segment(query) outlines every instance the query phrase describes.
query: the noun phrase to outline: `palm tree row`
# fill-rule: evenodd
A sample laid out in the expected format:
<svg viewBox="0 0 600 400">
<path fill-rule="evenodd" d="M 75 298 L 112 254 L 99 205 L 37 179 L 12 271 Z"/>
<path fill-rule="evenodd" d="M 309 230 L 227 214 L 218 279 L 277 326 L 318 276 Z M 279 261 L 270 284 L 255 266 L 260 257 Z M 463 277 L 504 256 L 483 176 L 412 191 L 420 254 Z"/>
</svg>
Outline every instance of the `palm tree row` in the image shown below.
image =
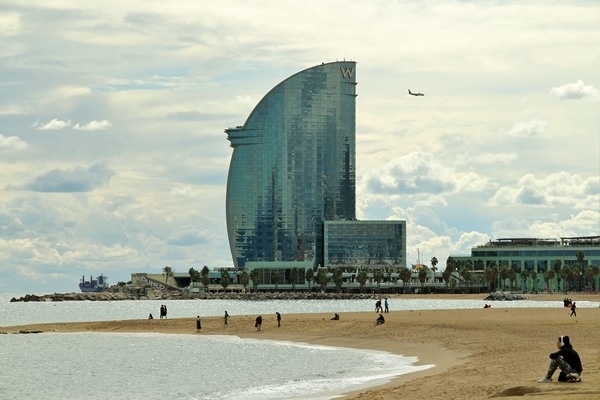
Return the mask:
<svg viewBox="0 0 600 400">
<path fill-rule="evenodd" d="M 532 269 L 523 268 L 520 272 L 516 262 L 497 265 L 496 261 L 491 261 L 486 267 L 481 259 L 476 262 L 477 270 L 483 271 L 483 278 L 489 292 L 507 288 L 511 291 L 515 290 L 520 277 L 522 291 L 536 291 L 536 284 L 539 273 L 549 292 L 554 290 L 555 279 L 563 291 L 582 289 L 583 277 L 589 282 L 593 282 L 600 272 L 598 266 L 590 265 L 582 269 L 584 258 L 583 252 L 577 252 L 578 262 L 570 266 L 562 264 L 561 260 L 555 260 L 552 268 L 538 273 Z M 352 277 L 359 285 L 360 291 L 364 293 L 367 282 L 374 283 L 379 287 L 382 282 L 394 283 L 396 279 L 402 282 L 403 289 L 408 290 L 411 284 L 412 272 L 408 267 L 368 269 L 352 267 L 351 271 L 357 273 Z M 462 262 L 448 256 L 446 267 L 441 276 L 447 290 L 453 290 L 461 283 L 471 289 L 473 282 L 484 283 L 480 278 L 475 279 L 473 263 L 470 259 Z M 345 282 L 344 274 L 349 272 L 348 268 L 338 267 L 336 268 L 320 268 L 316 271 L 310 268 L 305 271 L 304 276 L 310 292 L 312 282 L 320 286 L 322 291 L 326 291 L 329 284 L 333 284 L 336 292 L 341 292 Z M 260 284 L 267 283 L 275 285 L 275 290 L 279 289 L 282 277 L 280 270 L 275 270 L 264 276 L 259 269 L 253 269 L 250 273 L 243 271 L 238 273 L 239 283 L 246 289 L 251 280 L 255 292 Z M 435 283 L 438 261 L 436 257 L 431 258 L 431 268 L 424 267 L 418 270 L 417 279 L 423 289 L 428 279 Z M 201 272 L 190 267 L 189 273 L 192 284 L 200 282 L 207 292 L 210 283 L 208 266 L 204 266 Z M 300 273 L 299 268 L 293 267 L 285 276 L 295 292 Z M 226 290 L 231 282 L 231 278 L 227 270 L 222 270 L 219 283 Z M 168 266 L 162 269 L 167 285 L 173 277 L 174 271 Z M 392 278 L 392 274 L 397 274 L 397 278 Z"/>
</svg>

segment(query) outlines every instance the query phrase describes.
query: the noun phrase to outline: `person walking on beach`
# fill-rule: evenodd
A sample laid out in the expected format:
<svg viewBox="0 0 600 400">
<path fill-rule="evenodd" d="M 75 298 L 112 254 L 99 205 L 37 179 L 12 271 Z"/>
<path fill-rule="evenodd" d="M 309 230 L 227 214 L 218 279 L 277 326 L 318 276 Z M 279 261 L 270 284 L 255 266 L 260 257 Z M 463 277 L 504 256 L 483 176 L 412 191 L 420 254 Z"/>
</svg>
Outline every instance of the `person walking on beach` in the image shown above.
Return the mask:
<svg viewBox="0 0 600 400">
<path fill-rule="evenodd" d="M 571 345 L 569 336 L 560 336 L 556 344 L 559 351 L 550 354 L 550 358 L 551 360 L 546 375 L 538 380 L 538 382 L 543 383 L 552 382 L 552 375 L 559 367 L 561 371 L 558 378 L 559 382 L 581 382 L 581 375 L 583 370 L 581 360 L 578 354 Z"/>
<path fill-rule="evenodd" d="M 389 313 L 389 307 L 388 300 L 386 297 L 384 300 L 384 304 L 385 310 L 384 308 L 384 313 Z"/>
<path fill-rule="evenodd" d="M 255 323 L 255 327 L 257 331 L 259 331 L 261 330 L 262 320 L 262 315 L 261 317 L 260 315 L 256 317 Z"/>
<path fill-rule="evenodd" d="M 276 312 L 277 326 L 278 327 L 280 327 L 281 321 L 281 314 L 278 312 Z"/>
<path fill-rule="evenodd" d="M 197 332 L 201 330 L 201 320 L 199 316 L 197 316 L 196 322 L 196 326 Z"/>
<path fill-rule="evenodd" d="M 376 301 L 375 306 L 375 312 L 379 312 L 383 311 L 382 307 L 381 303 L 382 305 L 381 299 L 380 299 Z"/>
<path fill-rule="evenodd" d="M 224 325 L 227 326 L 228 324 L 228 320 L 230 316 L 229 315 L 227 311 L 225 311 L 223 319 L 224 321 Z"/>
<path fill-rule="evenodd" d="M 570 316 L 571 316 L 575 315 L 573 316 L 577 317 L 576 312 L 576 302 L 572 302 L 571 307 L 571 312 Z"/>
<path fill-rule="evenodd" d="M 165 315 L 165 305 L 161 305 L 160 308 L 160 319 L 163 319 Z"/>
<path fill-rule="evenodd" d="M 167 316 L 167 307 L 166 305 L 162 306 L 164 307 L 164 317 L 166 320 Z"/>
</svg>

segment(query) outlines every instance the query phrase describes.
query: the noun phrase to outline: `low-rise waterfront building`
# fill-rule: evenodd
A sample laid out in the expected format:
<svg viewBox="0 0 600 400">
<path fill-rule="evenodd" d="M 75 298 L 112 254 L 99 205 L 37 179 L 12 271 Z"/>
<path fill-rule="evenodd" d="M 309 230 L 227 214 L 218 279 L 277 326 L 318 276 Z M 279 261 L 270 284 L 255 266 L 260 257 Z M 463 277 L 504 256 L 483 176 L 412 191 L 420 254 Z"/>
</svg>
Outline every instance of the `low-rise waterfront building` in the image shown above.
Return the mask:
<svg viewBox="0 0 600 400">
<path fill-rule="evenodd" d="M 597 291 L 599 287 L 600 245 L 600 236 L 589 236 L 585 237 L 563 237 L 559 239 L 519 238 L 502 238 L 472 248 L 470 255 L 451 255 L 459 271 L 469 265 L 473 271 L 477 271 L 484 278 L 491 289 L 514 290 L 526 292 L 557 291 Z"/>
</svg>

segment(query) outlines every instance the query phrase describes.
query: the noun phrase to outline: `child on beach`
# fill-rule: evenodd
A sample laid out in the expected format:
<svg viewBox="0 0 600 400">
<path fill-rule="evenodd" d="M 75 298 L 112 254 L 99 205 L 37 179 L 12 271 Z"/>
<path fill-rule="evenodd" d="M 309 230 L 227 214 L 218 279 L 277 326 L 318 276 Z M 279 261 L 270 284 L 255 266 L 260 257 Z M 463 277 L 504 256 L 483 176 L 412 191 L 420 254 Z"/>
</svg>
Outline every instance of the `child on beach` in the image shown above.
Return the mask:
<svg viewBox="0 0 600 400">
<path fill-rule="evenodd" d="M 550 364 L 546 375 L 538 380 L 538 382 L 543 383 L 553 382 L 551 378 L 556 369 L 560 368 L 561 371 L 558 378 L 558 382 L 580 382 L 581 380 L 580 376 L 583 370 L 580 358 L 578 354 L 571 345 L 569 336 L 560 336 L 556 344 L 559 351 L 550 354 Z"/>
</svg>

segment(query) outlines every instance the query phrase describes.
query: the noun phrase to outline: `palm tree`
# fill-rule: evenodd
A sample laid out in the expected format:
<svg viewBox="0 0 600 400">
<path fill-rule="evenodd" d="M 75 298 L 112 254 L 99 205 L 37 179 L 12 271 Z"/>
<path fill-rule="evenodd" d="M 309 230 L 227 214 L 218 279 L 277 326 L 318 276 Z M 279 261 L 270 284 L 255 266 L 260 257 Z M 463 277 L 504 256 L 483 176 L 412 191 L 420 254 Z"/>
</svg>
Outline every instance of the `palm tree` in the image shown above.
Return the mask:
<svg viewBox="0 0 600 400">
<path fill-rule="evenodd" d="M 561 291 L 561 288 L 564 292 L 565 281 L 561 278 L 562 265 L 562 261 L 559 259 L 555 259 L 553 263 L 553 267 L 557 277 L 558 285 L 559 283 L 557 290 Z M 562 281 L 562 286 L 561 284 Z"/>
<path fill-rule="evenodd" d="M 311 268 L 310 268 L 306 271 L 305 278 L 308 283 L 308 289 L 310 292 L 311 288 L 311 281 L 315 280 L 314 279 L 314 270 Z"/>
<path fill-rule="evenodd" d="M 548 293 L 551 293 L 551 282 L 555 277 L 556 273 L 554 270 L 550 269 L 544 273 L 544 279 L 545 279 L 547 283 Z"/>
<path fill-rule="evenodd" d="M 434 271 L 438 269 L 436 267 L 438 263 L 438 259 L 434 256 L 433 258 L 432 256 L 430 263 L 431 261 L 432 268 Z"/>
<path fill-rule="evenodd" d="M 585 274 L 587 282 L 592 282 L 592 284 L 590 284 L 590 295 L 592 291 L 592 290 L 596 291 L 595 287 L 595 283 L 596 277 L 600 271 L 599 267 L 595 265 L 591 265 L 586 268 Z"/>
<path fill-rule="evenodd" d="M 202 274 L 201 276 L 201 280 L 203 287 L 204 285 L 205 292 L 207 292 L 208 294 L 210 282 L 209 275 L 207 274 Z"/>
<path fill-rule="evenodd" d="M 465 263 L 463 268 L 460 273 L 463 278 L 463 280 L 467 282 L 469 290 L 469 294 L 471 291 L 471 287 L 473 272 L 473 263 L 471 259 L 467 259 Z"/>
<path fill-rule="evenodd" d="M 290 278 L 292 286 L 292 290 L 295 291 L 296 282 L 298 281 L 299 272 L 298 269 L 299 268 L 293 267 L 290 272 Z"/>
<path fill-rule="evenodd" d="M 406 291 L 406 289 L 410 290 L 410 286 L 412 274 L 410 270 L 406 267 L 402 267 L 399 272 L 399 277 L 403 282 L 403 286 Z"/>
<path fill-rule="evenodd" d="M 432 274 L 432 281 L 434 289 L 434 292 L 436 288 L 435 281 L 435 273 L 437 270 L 438 259 L 435 256 L 431 258 L 431 262 L 432 268 L 431 266 Z"/>
<path fill-rule="evenodd" d="M 197 282 L 199 278 L 199 272 L 192 267 L 193 268 L 190 268 L 188 272 L 190 276 L 190 281 L 193 282 Z"/>
<path fill-rule="evenodd" d="M 328 282 L 327 274 L 326 270 L 322 269 L 319 269 L 316 280 L 317 280 L 320 285 L 323 292 L 326 292 L 326 290 Z"/>
<path fill-rule="evenodd" d="M 380 283 L 383 281 L 384 277 L 383 271 L 380 269 L 376 269 L 373 274 L 373 278 L 377 284 L 378 290 L 380 287 Z"/>
<path fill-rule="evenodd" d="M 245 269 L 241 274 L 239 279 L 241 284 L 243 285 L 243 288 L 245 292 L 249 282 L 249 275 L 247 271 Z"/>
<path fill-rule="evenodd" d="M 201 271 L 201 281 L 205 289 L 205 292 L 208 292 L 209 290 L 210 281 L 209 276 L 209 268 L 205 265 L 204 265 Z"/>
<path fill-rule="evenodd" d="M 521 278 L 523 281 L 523 292 L 526 292 L 527 290 L 527 281 L 529 277 L 530 273 L 530 271 L 529 270 L 525 268 L 520 272 L 521 276 Z"/>
<path fill-rule="evenodd" d="M 169 281 L 169 278 L 173 278 L 174 271 L 173 271 L 171 267 L 167 266 L 166 265 L 163 269 L 163 274 L 161 274 L 165 277 L 165 281 L 168 285 Z"/>
<path fill-rule="evenodd" d="M 471 286 L 472 274 L 472 270 L 467 268 L 463 268 L 460 272 L 460 274 L 465 282 L 467 282 L 468 290 L 470 294 Z"/>
<path fill-rule="evenodd" d="M 535 270 L 531 270 L 530 272 L 531 280 L 532 278 L 532 283 L 531 288 L 532 286 L 532 292 L 537 292 L 536 281 L 537 276 L 537 272 Z"/>
<path fill-rule="evenodd" d="M 576 263 L 570 269 L 570 274 L 572 282 L 572 290 L 576 289 L 577 288 L 581 286 L 578 283 L 580 276 L 581 272 L 581 268 L 580 264 Z"/>
<path fill-rule="evenodd" d="M 365 285 L 368 279 L 368 277 L 367 273 L 363 270 L 361 269 L 358 273 L 356 277 L 356 281 L 359 283 L 361 292 L 363 292 L 364 294 Z"/>
<path fill-rule="evenodd" d="M 513 291 L 513 286 L 516 290 L 516 283 L 518 267 L 517 268 L 517 263 L 513 261 L 511 264 L 509 274 L 510 290 Z"/>
<path fill-rule="evenodd" d="M 226 290 L 230 282 L 230 279 L 229 274 L 227 270 L 223 269 L 222 271 L 221 269 L 221 274 L 220 283 L 226 293 Z"/>
<path fill-rule="evenodd" d="M 579 265 L 579 270 L 577 274 L 580 275 L 579 283 L 579 287 L 580 291 L 582 290 L 582 286 L 583 284 L 582 280 L 584 275 L 583 270 L 585 267 L 584 261 L 585 257 L 585 255 L 583 251 L 579 251 L 576 253 L 576 257 Z"/>
<path fill-rule="evenodd" d="M 501 267 L 499 272 L 502 285 L 502 290 L 505 290 L 505 285 L 506 279 L 510 278 L 509 277 L 509 273 L 510 269 L 508 265 L 509 264 L 504 263 Z"/>
<path fill-rule="evenodd" d="M 250 280 L 252 280 L 254 290 L 256 293 L 258 286 L 259 282 L 258 282 L 260 275 L 258 269 L 254 269 L 249 273 Z"/>
<path fill-rule="evenodd" d="M 280 282 L 281 276 L 278 270 L 275 270 L 271 275 L 272 284 L 273 282 L 275 285 L 275 290 L 278 291 L 278 283 Z"/>
<path fill-rule="evenodd" d="M 423 267 L 419 270 L 418 275 L 419 282 L 421 283 L 421 293 L 425 292 L 424 291 L 424 284 L 427 278 L 427 270 Z"/>
<path fill-rule="evenodd" d="M 341 291 L 341 287 L 343 282 L 343 272 L 341 268 L 337 268 L 334 272 L 333 279 L 333 281 L 336 287 L 336 293 L 338 293 Z"/>
<path fill-rule="evenodd" d="M 492 261 L 485 271 L 486 281 L 488 282 L 488 286 L 490 291 L 491 292 L 495 291 L 494 282 L 495 284 L 498 274 L 498 269 L 495 261 Z"/>
</svg>

